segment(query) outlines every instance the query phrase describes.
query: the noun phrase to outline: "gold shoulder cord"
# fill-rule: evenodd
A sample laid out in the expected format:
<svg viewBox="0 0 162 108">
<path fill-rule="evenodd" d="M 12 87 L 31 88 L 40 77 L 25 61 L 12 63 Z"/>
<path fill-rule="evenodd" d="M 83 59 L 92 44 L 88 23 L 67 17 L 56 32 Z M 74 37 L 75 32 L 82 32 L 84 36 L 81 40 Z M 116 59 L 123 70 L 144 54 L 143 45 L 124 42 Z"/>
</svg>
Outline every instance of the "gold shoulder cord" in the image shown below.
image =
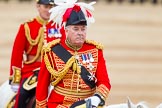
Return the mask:
<svg viewBox="0 0 162 108">
<path fill-rule="evenodd" d="M 43 59 L 43 55 L 47 52 L 50 52 L 51 51 L 51 47 L 59 43 L 60 43 L 60 39 L 55 39 L 57 40 L 54 40 L 43 46 L 41 54 L 41 55 Z"/>
<path fill-rule="evenodd" d="M 51 84 L 54 86 L 59 83 L 64 76 L 65 76 L 69 69 L 73 64 L 75 61 L 75 57 L 73 56 L 71 57 L 65 65 L 65 66 L 61 71 L 57 71 L 54 69 L 52 67 L 48 58 L 47 54 L 45 54 L 44 57 L 44 59 L 47 69 L 51 75 L 55 78 L 56 78 Z"/>
<path fill-rule="evenodd" d="M 43 55 L 46 67 L 47 67 L 47 69 L 54 79 L 55 77 L 55 79 L 51 84 L 54 86 L 60 82 L 61 80 L 67 73 L 70 68 L 70 66 L 71 68 L 73 64 L 76 60 L 74 56 L 71 57 L 67 62 L 64 67 L 61 71 L 57 71 L 52 67 L 55 67 L 51 65 L 48 55 L 50 56 L 52 55 L 49 55 L 51 50 L 51 46 L 53 46 L 61 41 L 60 40 L 60 39 L 57 40 L 55 40 L 47 44 L 47 46 L 43 48 Z"/>
<path fill-rule="evenodd" d="M 40 54 L 42 46 L 43 46 L 43 38 L 44 40 L 43 36 L 44 32 L 44 28 L 42 26 L 39 30 L 38 35 L 36 39 L 34 40 L 31 38 L 30 31 L 29 27 L 27 23 L 25 23 L 24 26 L 25 30 L 25 34 L 28 41 L 30 45 L 29 49 L 28 49 L 27 53 L 28 55 L 31 50 L 33 46 L 38 45 L 36 56 L 31 60 L 30 61 L 26 61 L 23 63 L 28 64 L 35 62 L 38 58 Z"/>
<path fill-rule="evenodd" d="M 92 40 L 86 40 L 86 43 L 91 44 L 97 46 L 95 47 L 102 50 L 103 48 L 103 44 L 100 43 Z"/>
</svg>

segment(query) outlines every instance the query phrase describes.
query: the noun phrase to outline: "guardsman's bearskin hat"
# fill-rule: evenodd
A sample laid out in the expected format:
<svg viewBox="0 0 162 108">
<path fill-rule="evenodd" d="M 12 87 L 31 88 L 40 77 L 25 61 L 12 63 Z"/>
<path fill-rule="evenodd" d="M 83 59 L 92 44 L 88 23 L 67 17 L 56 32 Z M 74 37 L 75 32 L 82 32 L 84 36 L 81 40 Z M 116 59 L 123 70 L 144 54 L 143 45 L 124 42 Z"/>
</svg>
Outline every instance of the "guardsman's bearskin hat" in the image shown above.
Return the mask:
<svg viewBox="0 0 162 108">
<path fill-rule="evenodd" d="M 54 0 L 36 0 L 37 3 L 40 4 L 50 5 L 54 5 Z"/>
<path fill-rule="evenodd" d="M 69 25 L 88 25 L 90 23 L 94 23 L 94 19 L 91 13 L 94 9 L 92 5 L 96 3 L 97 2 L 92 2 L 88 4 L 87 3 L 79 2 L 77 4 L 77 0 L 56 0 L 54 1 L 56 5 L 56 6 L 52 8 L 49 12 L 51 13 L 50 20 L 53 20 L 54 22 L 57 26 L 57 27 L 61 27 L 63 26 L 65 27 Z"/>
</svg>

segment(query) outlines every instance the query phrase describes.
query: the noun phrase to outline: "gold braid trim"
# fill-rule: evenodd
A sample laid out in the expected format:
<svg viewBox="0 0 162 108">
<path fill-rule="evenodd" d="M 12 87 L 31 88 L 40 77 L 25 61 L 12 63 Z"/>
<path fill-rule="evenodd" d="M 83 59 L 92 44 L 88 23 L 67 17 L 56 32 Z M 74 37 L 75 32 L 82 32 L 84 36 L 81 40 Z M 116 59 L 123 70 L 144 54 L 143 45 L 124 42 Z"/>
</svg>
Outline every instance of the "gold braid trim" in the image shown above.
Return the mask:
<svg viewBox="0 0 162 108">
<path fill-rule="evenodd" d="M 52 81 L 54 77 L 55 79 L 51 84 L 54 86 L 60 82 L 61 80 L 67 73 L 72 66 L 74 67 L 73 65 L 75 64 L 76 60 L 74 56 L 71 57 L 66 63 L 63 69 L 59 71 L 57 71 L 53 68 L 55 67 L 51 65 L 52 59 L 50 51 L 51 51 L 51 47 L 52 47 L 57 44 L 60 43 L 60 39 L 55 39 L 57 40 L 52 40 L 54 41 L 50 42 L 43 47 L 42 54 L 41 54 L 42 56 L 40 57 L 44 58 L 45 64 L 47 68 L 47 69 L 51 75 L 52 80 L 51 78 Z M 76 66 L 74 70 L 73 68 L 73 71 L 77 71 L 79 74 L 80 72 L 79 66 Z M 49 58 L 48 56 L 49 54 Z M 50 61 L 51 59 L 51 63 Z"/>
<path fill-rule="evenodd" d="M 12 66 L 13 73 L 13 77 L 12 82 L 13 84 L 17 84 L 15 83 L 19 84 L 21 79 L 21 68 L 15 67 L 17 66 Z"/>
<path fill-rule="evenodd" d="M 35 62 L 39 57 L 41 53 L 41 51 L 43 44 L 43 39 L 42 37 L 38 45 L 37 52 L 35 56 L 32 60 L 28 61 L 23 62 L 26 64 L 29 64 Z"/>
<path fill-rule="evenodd" d="M 39 16 L 37 16 L 36 19 L 41 25 L 45 25 L 49 23 L 48 20 L 45 20 L 43 19 Z"/>
<path fill-rule="evenodd" d="M 48 58 L 48 55 L 46 54 L 44 55 L 44 59 L 48 72 L 49 70 L 49 74 L 50 72 L 52 76 L 56 78 L 55 81 L 54 81 L 50 84 L 54 86 L 56 85 L 60 82 L 62 78 L 66 75 L 68 71 L 75 61 L 75 57 L 73 56 L 68 60 L 63 69 L 64 70 L 58 71 L 54 70 L 52 67 Z"/>
<path fill-rule="evenodd" d="M 47 100 L 46 99 L 42 101 L 38 101 L 36 98 L 36 108 L 47 108 Z"/>
<path fill-rule="evenodd" d="M 60 39 L 55 39 L 57 40 L 54 40 L 50 42 L 43 47 L 42 54 L 41 53 L 42 56 L 40 57 L 44 58 L 45 63 L 48 71 L 49 71 L 50 74 L 51 72 L 51 79 L 52 77 L 55 78 L 55 82 L 54 80 L 51 84 L 54 86 L 59 83 L 60 80 L 65 76 L 68 71 L 70 67 L 72 67 L 73 64 L 76 60 L 74 56 L 73 56 L 69 59 L 65 65 L 64 69 L 60 70 L 62 71 L 57 71 L 54 69 L 53 68 L 53 67 L 50 62 L 49 60 L 50 58 L 49 56 L 48 58 L 48 53 L 50 57 L 50 55 L 51 47 L 52 47 L 57 44 L 60 43 Z"/>
<path fill-rule="evenodd" d="M 93 40 L 86 40 L 86 43 L 91 44 L 97 46 L 95 47 L 102 50 L 104 46 L 102 46 L 104 45 L 100 43 Z"/>
<path fill-rule="evenodd" d="M 43 44 L 43 41 L 44 37 L 43 39 L 44 33 L 44 29 L 42 26 L 39 30 L 39 32 L 37 38 L 34 40 L 31 38 L 30 31 L 29 27 L 27 23 L 24 24 L 25 30 L 25 34 L 28 41 L 31 46 L 29 48 L 27 52 L 28 55 L 31 50 L 33 46 L 38 45 L 37 52 L 35 56 L 32 60 L 23 62 L 26 64 L 29 64 L 35 62 L 38 58 L 40 55 Z"/>
<path fill-rule="evenodd" d="M 103 100 L 107 100 L 105 99 L 107 98 L 109 93 L 109 89 L 103 84 L 102 84 L 98 86 L 96 92 L 96 93 L 100 95 Z"/>
<path fill-rule="evenodd" d="M 14 98 L 16 97 L 16 93 L 14 93 L 11 97 L 9 101 L 8 100 L 7 104 L 5 108 L 13 108 L 15 104 L 15 99 Z"/>
<path fill-rule="evenodd" d="M 51 47 L 59 43 L 60 43 L 60 39 L 55 39 L 57 40 L 54 40 L 48 43 L 43 46 L 41 54 L 41 58 L 43 58 L 44 54 L 44 53 L 49 52 L 51 51 Z"/>
<path fill-rule="evenodd" d="M 34 40 L 31 38 L 30 31 L 29 27 L 27 23 L 24 24 L 25 30 L 25 34 L 29 43 L 31 43 L 29 44 L 33 46 L 37 45 L 40 40 L 41 36 L 42 37 L 44 33 L 44 28 L 42 26 L 39 30 L 38 35 L 36 39 Z"/>
</svg>

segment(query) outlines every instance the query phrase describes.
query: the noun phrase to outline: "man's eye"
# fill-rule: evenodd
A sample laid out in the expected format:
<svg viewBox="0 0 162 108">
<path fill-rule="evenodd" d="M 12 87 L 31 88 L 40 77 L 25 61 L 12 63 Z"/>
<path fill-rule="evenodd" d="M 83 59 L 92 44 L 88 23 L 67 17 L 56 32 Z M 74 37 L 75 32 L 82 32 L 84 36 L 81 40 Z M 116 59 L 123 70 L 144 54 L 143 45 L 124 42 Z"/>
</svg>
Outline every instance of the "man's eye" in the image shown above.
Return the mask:
<svg viewBox="0 0 162 108">
<path fill-rule="evenodd" d="M 78 31 L 80 29 L 74 28 L 75 31 Z"/>
<path fill-rule="evenodd" d="M 83 31 L 85 31 L 85 29 L 80 29 Z"/>
</svg>

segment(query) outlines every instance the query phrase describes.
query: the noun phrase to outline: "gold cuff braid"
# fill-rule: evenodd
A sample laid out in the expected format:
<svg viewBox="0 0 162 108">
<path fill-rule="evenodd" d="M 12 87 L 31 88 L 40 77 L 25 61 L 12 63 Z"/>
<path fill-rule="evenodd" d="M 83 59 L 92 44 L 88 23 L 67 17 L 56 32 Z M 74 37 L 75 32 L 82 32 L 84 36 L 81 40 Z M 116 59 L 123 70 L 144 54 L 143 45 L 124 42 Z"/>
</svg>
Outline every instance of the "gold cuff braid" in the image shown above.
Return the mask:
<svg viewBox="0 0 162 108">
<path fill-rule="evenodd" d="M 97 89 L 96 94 L 99 94 L 104 101 L 105 101 L 108 96 L 109 92 L 109 90 L 105 85 L 101 84 L 102 85 L 99 85 Z"/>
<path fill-rule="evenodd" d="M 47 108 L 47 100 L 46 99 L 42 101 L 38 101 L 36 98 L 36 108 Z"/>
<path fill-rule="evenodd" d="M 21 77 L 21 69 L 13 66 L 12 69 L 13 67 L 13 74 L 14 72 L 13 77 L 12 83 L 20 83 Z"/>
</svg>

